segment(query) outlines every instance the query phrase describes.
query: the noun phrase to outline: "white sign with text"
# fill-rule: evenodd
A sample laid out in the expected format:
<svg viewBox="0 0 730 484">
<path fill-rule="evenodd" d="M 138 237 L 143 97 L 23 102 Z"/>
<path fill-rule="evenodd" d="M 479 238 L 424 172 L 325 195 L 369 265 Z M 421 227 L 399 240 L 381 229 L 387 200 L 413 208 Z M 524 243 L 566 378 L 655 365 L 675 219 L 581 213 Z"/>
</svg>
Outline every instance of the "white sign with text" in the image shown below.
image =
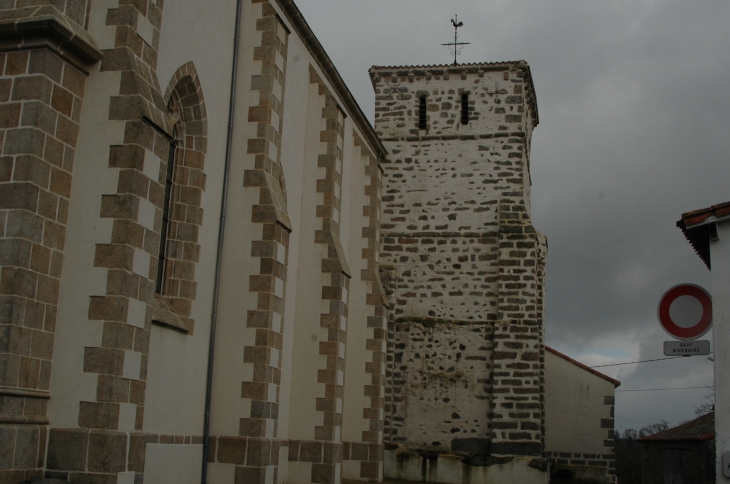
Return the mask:
<svg viewBox="0 0 730 484">
<path fill-rule="evenodd" d="M 700 340 L 698 341 L 664 341 L 664 352 L 665 356 L 681 356 L 704 355 L 710 355 L 710 342 L 707 340 Z"/>
</svg>

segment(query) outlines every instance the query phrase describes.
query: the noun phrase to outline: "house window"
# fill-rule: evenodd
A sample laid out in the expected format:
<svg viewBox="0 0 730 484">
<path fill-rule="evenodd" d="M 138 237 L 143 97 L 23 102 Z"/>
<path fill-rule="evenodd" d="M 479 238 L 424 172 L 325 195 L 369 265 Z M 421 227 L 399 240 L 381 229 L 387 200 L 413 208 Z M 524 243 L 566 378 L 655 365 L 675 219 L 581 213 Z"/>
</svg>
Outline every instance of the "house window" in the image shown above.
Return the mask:
<svg viewBox="0 0 730 484">
<path fill-rule="evenodd" d="M 468 124 L 469 120 L 469 97 L 468 93 L 463 93 L 461 96 L 461 124 L 464 125 Z"/>
<path fill-rule="evenodd" d="M 683 451 L 675 449 L 663 449 L 664 484 L 683 484 Z"/>
<path fill-rule="evenodd" d="M 426 103 L 426 96 L 421 96 L 419 100 L 419 130 L 423 130 L 427 129 L 427 117 L 426 112 L 427 114 Z"/>
<path fill-rule="evenodd" d="M 159 295 L 163 293 L 164 288 L 167 254 L 167 246 L 170 221 L 171 207 L 174 177 L 175 173 L 175 165 L 176 143 L 173 138 L 170 143 L 166 173 L 163 210 L 163 217 L 160 235 L 157 276 L 156 281 L 156 291 Z"/>
</svg>

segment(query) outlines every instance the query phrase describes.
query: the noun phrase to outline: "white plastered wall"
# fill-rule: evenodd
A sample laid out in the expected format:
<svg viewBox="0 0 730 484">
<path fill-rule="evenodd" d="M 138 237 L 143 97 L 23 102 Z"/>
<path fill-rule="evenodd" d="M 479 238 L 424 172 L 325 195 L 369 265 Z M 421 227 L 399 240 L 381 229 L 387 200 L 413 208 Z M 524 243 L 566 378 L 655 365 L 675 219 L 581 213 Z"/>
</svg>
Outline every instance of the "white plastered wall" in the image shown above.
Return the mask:
<svg viewBox="0 0 730 484">
<path fill-rule="evenodd" d="M 189 62 L 193 62 L 201 85 L 207 114 L 208 142 L 204 171 L 207 177 L 206 188 L 202 196 L 203 220 L 198 241 L 201 247 L 200 260 L 196 267 L 197 297 L 193 303 L 191 316 L 195 321 L 194 333 L 188 336 L 153 324 L 151 336 L 145 416 L 145 431 L 151 433 L 193 435 L 202 435 L 207 359 L 220 206 L 222 191 L 232 54 L 235 4 L 224 0 L 213 0 L 203 3 L 192 0 L 169 2 L 165 5 L 158 57 L 158 78 L 163 96 L 177 69 Z M 196 32 L 194 43 L 190 41 L 190 32 Z"/>
<path fill-rule="evenodd" d="M 97 375 L 83 372 L 84 347 L 101 347 L 103 322 L 88 320 L 89 297 L 104 294 L 107 278 L 107 269 L 93 267 L 96 245 L 111 243 L 112 220 L 100 218 L 101 198 L 103 194 L 117 193 L 118 170 L 108 168 L 109 146 L 123 143 L 124 122 L 108 120 L 110 97 L 118 94 L 121 76 L 119 72 L 99 72 L 100 64 L 96 63 L 86 81 L 77 145 L 64 252 L 64 263 L 61 276 L 51 384 L 52 399 L 49 404 L 50 425 L 55 428 L 78 428 L 79 401 L 96 401 Z M 93 2 L 91 10 L 89 31 L 100 49 L 113 48 L 114 27 L 105 26 L 106 10 L 117 5 L 115 0 Z"/>
<path fill-rule="evenodd" d="M 250 403 L 241 398 L 241 382 L 251 378 L 251 369 L 244 368 L 243 357 L 246 341 L 254 341 L 246 327 L 247 310 L 256 308 L 256 294 L 248 291 L 250 274 L 257 273 L 259 260 L 251 257 L 252 241 L 261 239 L 261 225 L 250 223 L 252 205 L 258 202 L 258 190 L 243 187 L 244 171 L 253 168 L 253 160 L 246 156 L 247 140 L 253 129 L 248 122 L 248 109 L 251 102 L 250 81 L 252 73 L 261 71 L 261 62 L 252 62 L 254 46 L 260 41 L 261 33 L 252 29 L 254 10 L 262 8 L 244 1 L 238 72 L 238 86 L 230 170 L 229 188 L 218 313 L 211 427 L 211 435 L 239 435 L 239 419 L 250 415 Z"/>
<path fill-rule="evenodd" d="M 297 302 L 301 290 L 311 294 L 312 289 L 302 288 L 298 283 L 299 267 L 309 259 L 310 249 L 302 247 L 302 237 L 311 237 L 310 244 L 314 240 L 314 226 L 312 222 L 307 225 L 307 236 L 303 235 L 301 206 L 305 187 L 306 160 L 310 160 L 318 146 L 307 144 L 311 115 L 309 105 L 311 87 L 309 81 L 309 68 L 310 58 L 307 49 L 295 35 L 289 35 L 287 73 L 281 154 L 282 165 L 286 186 L 290 220 L 293 228 L 290 238 L 288 264 L 289 268 L 286 291 L 287 298 L 284 321 L 278 433 L 279 438 L 290 438 L 290 410 L 292 398 L 292 375 L 295 327 L 300 318 Z M 288 463 L 288 448 L 281 448 L 278 475 L 279 482 L 287 482 L 291 466 L 299 463 Z M 294 469 L 294 475 L 301 473 Z M 311 129 L 317 129 L 318 124 Z"/>
<path fill-rule="evenodd" d="M 207 184 L 202 203 L 205 214 L 199 240 L 202 249 L 200 262 L 196 268 L 197 298 L 192 307 L 192 317 L 196 322 L 194 334 L 186 335 L 153 325 L 148 366 L 144 432 L 201 436 L 205 387 L 205 366 L 211 308 L 215 251 L 222 182 L 222 162 L 225 146 L 229 76 L 220 73 L 230 71 L 233 31 L 232 10 L 235 6 L 222 0 L 215 0 L 205 3 L 186 0 L 168 3 L 165 8 L 159 55 L 159 81 L 163 94 L 176 69 L 191 60 L 195 63 L 203 87 L 209 122 L 208 152 L 205 169 Z M 79 401 L 96 401 L 96 374 L 83 372 L 84 347 L 97 347 L 101 345 L 102 322 L 87 320 L 89 296 L 102 295 L 106 286 L 106 269 L 93 267 L 96 244 L 110 243 L 113 219 L 100 219 L 101 196 L 117 192 L 118 170 L 108 167 L 109 146 L 123 143 L 124 122 L 108 120 L 110 97 L 118 95 L 121 76 L 119 72 L 100 72 L 97 63 L 87 80 L 81 119 L 67 233 L 65 260 L 61 283 L 52 390 L 54 396 L 49 411 L 52 427 L 70 428 L 78 425 Z M 202 454 L 201 445 L 170 446 L 166 452 L 149 456 L 149 467 L 161 472 L 175 468 L 195 481 L 198 477 Z M 116 7 L 116 1 L 109 0 L 92 3 L 90 32 L 101 49 L 113 48 L 114 28 L 105 25 L 107 9 Z M 195 43 L 189 41 L 189 33 L 192 29 L 200 33 Z"/>
<path fill-rule="evenodd" d="M 609 429 L 601 428 L 601 420 L 613 418 L 610 414 L 611 405 L 604 404 L 604 396 L 614 396 L 615 390 L 614 384 L 593 374 L 546 350 L 545 355 L 545 402 L 546 424 L 546 450 L 550 452 L 563 452 L 604 455 L 613 454 L 612 448 L 603 446 Z"/>
<path fill-rule="evenodd" d="M 730 480 L 723 475 L 722 462 L 723 453 L 730 451 L 730 414 L 723 410 L 730 407 L 730 385 L 725 377 L 725 372 L 730 366 L 730 221 L 717 223 L 719 240 L 711 243 L 713 318 L 713 332 L 715 359 L 714 365 L 715 377 L 715 405 L 718 410 L 715 415 L 716 447 L 716 483 L 727 484 Z"/>
<path fill-rule="evenodd" d="M 363 207 L 369 203 L 364 194 L 367 157 L 361 155 L 361 147 L 353 147 L 351 175 L 347 181 L 343 181 L 350 198 L 350 206 L 346 213 L 343 205 L 343 212 L 349 219 L 349 238 L 351 242 L 348 247 L 348 260 L 353 277 L 350 282 L 350 292 L 347 343 L 347 365 L 345 371 L 345 403 L 343 415 L 343 441 L 360 442 L 362 438 L 362 431 L 369 431 L 369 421 L 364 419 L 362 409 L 370 406 L 370 398 L 364 395 L 364 386 L 371 384 L 369 374 L 365 373 L 365 363 L 368 359 L 365 343 L 371 337 L 367 327 L 367 316 L 372 314 L 372 308 L 366 305 L 366 298 L 368 290 L 368 283 L 361 280 L 361 271 L 367 268 L 367 261 L 362 258 L 362 251 L 367 248 L 367 239 L 362 238 L 362 228 L 368 225 L 368 219 L 363 216 Z"/>
</svg>

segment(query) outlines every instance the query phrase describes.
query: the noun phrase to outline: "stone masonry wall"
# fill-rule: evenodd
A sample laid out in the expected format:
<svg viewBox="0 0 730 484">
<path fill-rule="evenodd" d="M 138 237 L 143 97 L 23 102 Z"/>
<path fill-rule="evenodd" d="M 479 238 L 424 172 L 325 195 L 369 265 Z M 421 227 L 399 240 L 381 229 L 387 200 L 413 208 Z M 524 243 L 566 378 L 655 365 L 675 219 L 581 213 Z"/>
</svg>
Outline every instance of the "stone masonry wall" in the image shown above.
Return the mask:
<svg viewBox="0 0 730 484">
<path fill-rule="evenodd" d="M 529 216 L 529 146 L 531 133 L 538 120 L 530 70 L 524 62 L 459 66 L 401 67 L 375 67 L 370 71 L 376 95 L 376 130 L 391 154 L 385 162 L 382 232 L 382 275 L 393 310 L 390 326 L 386 399 L 386 439 L 413 449 L 436 453 L 453 452 L 472 455 L 542 455 L 544 429 L 543 400 L 542 284 L 545 252 L 545 241 L 531 226 Z M 418 106 L 424 96 L 427 110 L 426 129 L 419 129 Z M 462 94 L 468 94 L 468 124 L 461 124 Z"/>
<path fill-rule="evenodd" d="M 602 418 L 596 424 L 600 426 L 601 431 L 605 432 L 606 438 L 603 443 L 605 453 L 591 453 L 548 451 L 546 457 L 550 463 L 550 469 L 565 468 L 574 470 L 576 477 L 590 477 L 601 475 L 607 482 L 616 483 L 616 456 L 614 450 L 615 443 L 614 436 L 614 418 L 615 396 L 603 396 L 603 405 L 608 408 L 608 414 L 610 418 Z"/>
<path fill-rule="evenodd" d="M 99 60 L 101 55 L 85 31 L 86 1 L 26 2 L 11 1 L 0 2 L 0 179 L 0 482 L 13 484 L 42 475 L 48 438 L 47 417 L 60 278 L 63 263 L 68 211 L 82 101 L 88 68 Z M 69 44 L 62 49 L 60 45 L 65 41 Z"/>
</svg>

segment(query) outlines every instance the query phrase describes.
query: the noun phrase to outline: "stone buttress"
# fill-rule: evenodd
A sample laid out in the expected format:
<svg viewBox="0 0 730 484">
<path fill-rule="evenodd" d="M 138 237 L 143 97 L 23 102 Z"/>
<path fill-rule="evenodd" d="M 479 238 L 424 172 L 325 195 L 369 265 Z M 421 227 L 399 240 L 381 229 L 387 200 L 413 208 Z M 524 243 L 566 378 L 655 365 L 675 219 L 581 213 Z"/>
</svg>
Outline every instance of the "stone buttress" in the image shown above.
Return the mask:
<svg viewBox="0 0 730 484">
<path fill-rule="evenodd" d="M 48 407 L 61 274 L 66 243 L 66 232 L 80 118 L 85 82 L 90 69 L 101 59 L 101 52 L 86 30 L 87 1 L 66 1 L 0 2 L 0 139 L 0 364 L 0 481 L 11 483 L 42 476 L 47 444 Z"/>
<path fill-rule="evenodd" d="M 529 482 L 546 482 L 544 451 L 544 386 L 543 291 L 546 239 L 530 224 L 530 139 L 539 117 L 529 68 L 524 61 L 456 66 L 400 67 L 373 67 L 370 72 L 376 96 L 376 130 L 390 154 L 384 163 L 381 273 L 392 308 L 389 324 L 385 421 L 386 477 L 422 480 L 429 482 L 476 482 L 485 478 Z"/>
</svg>

